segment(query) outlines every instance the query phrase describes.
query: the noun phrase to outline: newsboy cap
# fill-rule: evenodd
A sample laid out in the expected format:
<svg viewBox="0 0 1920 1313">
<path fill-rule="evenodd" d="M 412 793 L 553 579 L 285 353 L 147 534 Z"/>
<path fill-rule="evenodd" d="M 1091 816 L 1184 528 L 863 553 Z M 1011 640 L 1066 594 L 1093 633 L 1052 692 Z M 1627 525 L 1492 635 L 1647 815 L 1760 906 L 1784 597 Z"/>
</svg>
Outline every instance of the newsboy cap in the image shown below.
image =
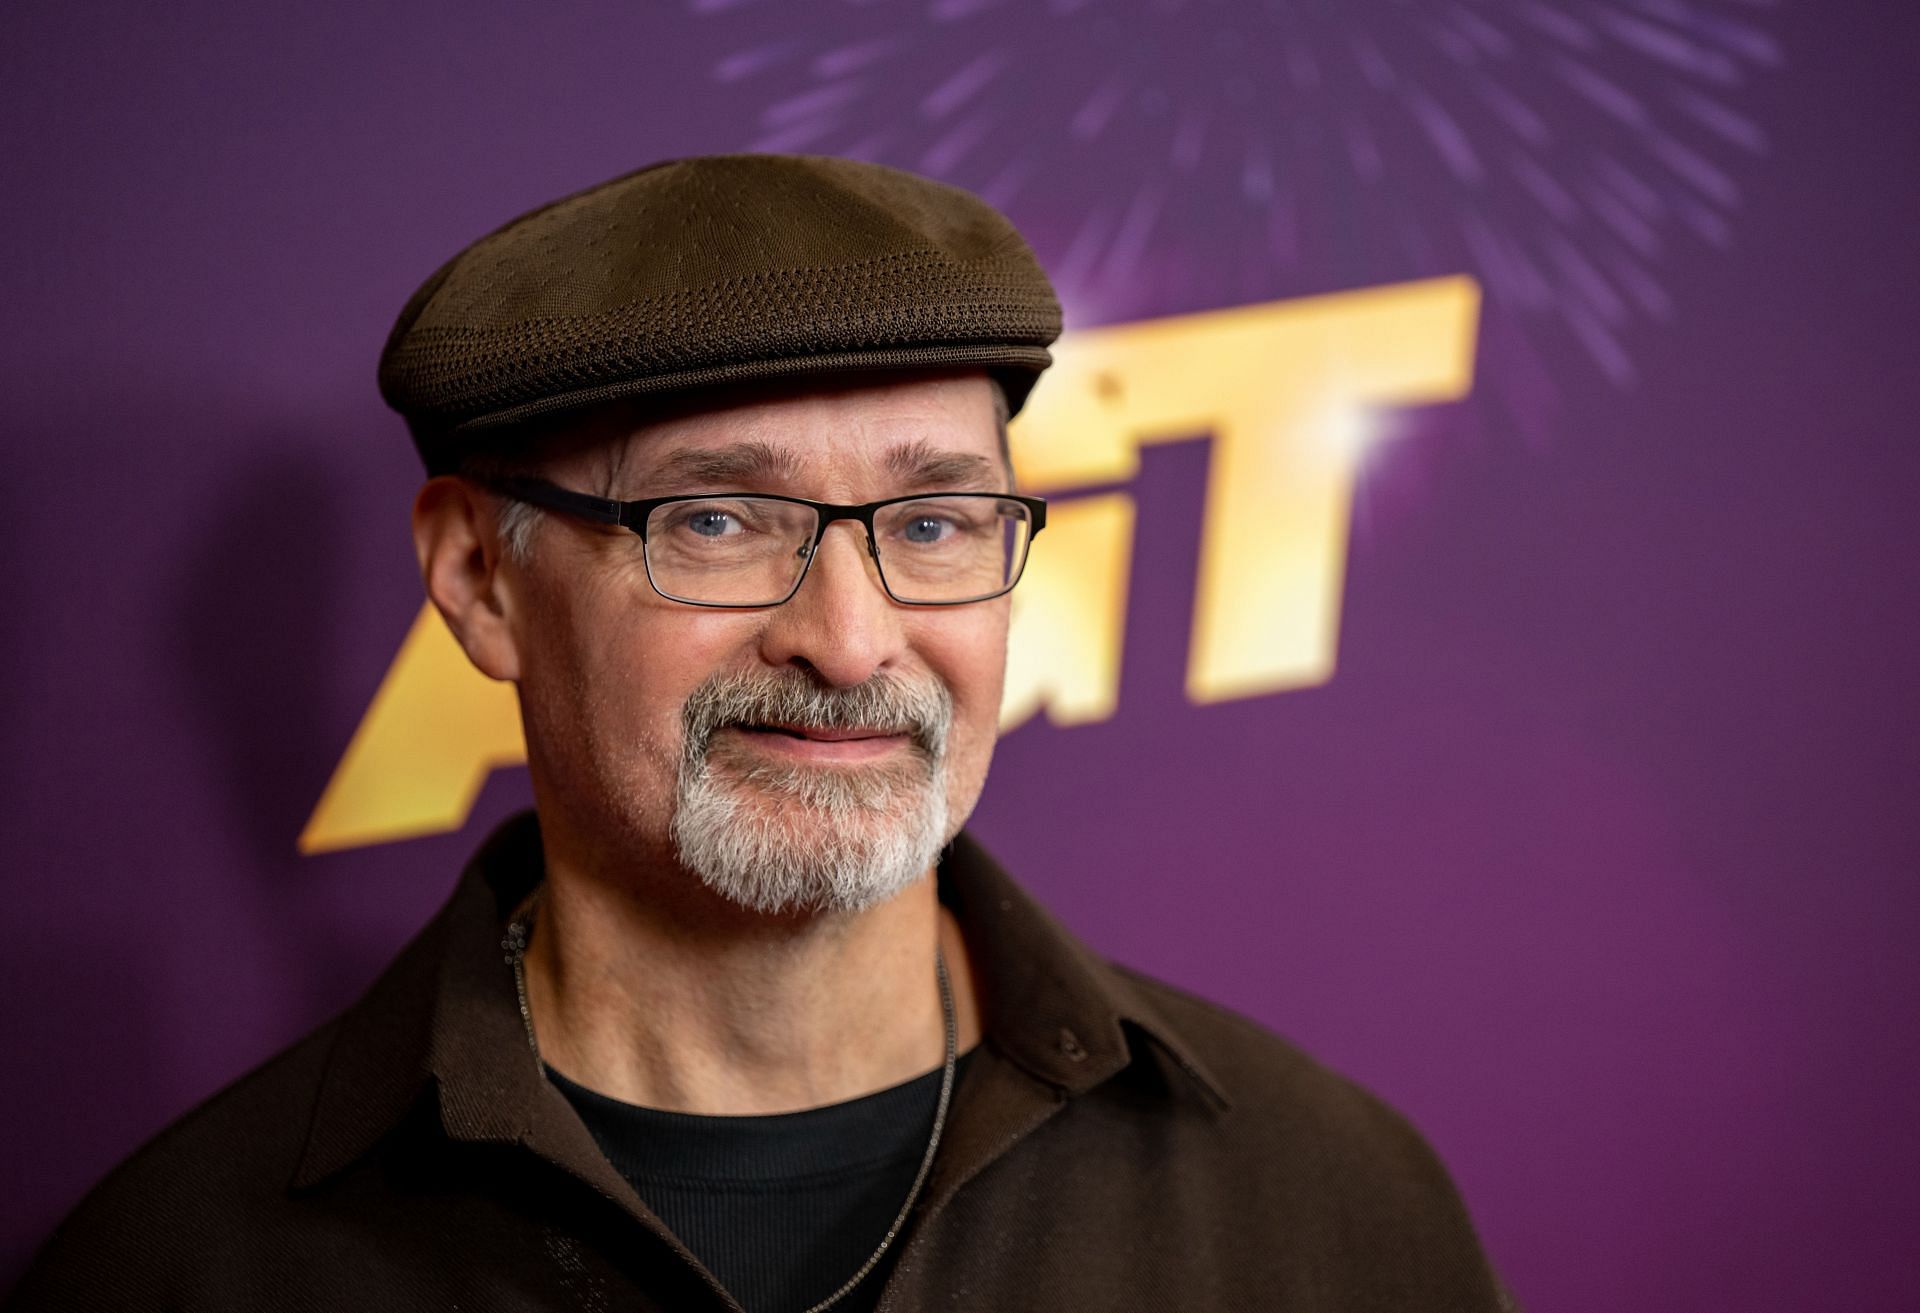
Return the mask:
<svg viewBox="0 0 1920 1313">
<path fill-rule="evenodd" d="M 378 368 L 382 395 L 405 419 L 430 470 L 452 469 L 463 451 L 513 425 L 616 399 L 690 391 L 744 381 L 893 369 L 982 368 L 999 378 L 1015 412 L 1050 359 L 1047 347 L 1060 333 L 1060 305 L 1029 247 L 1005 217 L 967 191 L 893 168 L 822 156 L 743 154 L 682 159 L 652 165 L 536 209 L 468 246 L 439 269 L 408 301 L 387 342 Z"/>
</svg>

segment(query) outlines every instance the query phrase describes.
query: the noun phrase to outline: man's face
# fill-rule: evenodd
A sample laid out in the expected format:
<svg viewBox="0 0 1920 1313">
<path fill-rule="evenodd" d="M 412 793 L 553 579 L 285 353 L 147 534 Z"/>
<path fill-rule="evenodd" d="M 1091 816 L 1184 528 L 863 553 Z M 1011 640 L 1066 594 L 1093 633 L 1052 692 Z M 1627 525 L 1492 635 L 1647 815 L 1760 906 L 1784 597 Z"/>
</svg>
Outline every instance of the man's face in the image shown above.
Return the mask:
<svg viewBox="0 0 1920 1313">
<path fill-rule="evenodd" d="M 798 592 L 782 606 L 716 610 L 667 600 L 649 585 L 638 535 L 551 517 L 537 532 L 524 565 L 506 567 L 521 698 L 540 809 L 604 862 L 671 856 L 732 902 L 770 912 L 871 906 L 922 874 L 977 802 L 994 746 L 1006 655 L 1008 598 L 944 607 L 901 606 L 885 594 L 858 521 L 830 525 Z M 628 499 L 708 492 L 771 493 L 852 504 L 914 493 L 1009 490 L 991 384 L 980 374 L 899 380 L 819 391 L 760 394 L 727 408 L 680 415 L 557 459 L 542 472 L 561 486 Z"/>
</svg>

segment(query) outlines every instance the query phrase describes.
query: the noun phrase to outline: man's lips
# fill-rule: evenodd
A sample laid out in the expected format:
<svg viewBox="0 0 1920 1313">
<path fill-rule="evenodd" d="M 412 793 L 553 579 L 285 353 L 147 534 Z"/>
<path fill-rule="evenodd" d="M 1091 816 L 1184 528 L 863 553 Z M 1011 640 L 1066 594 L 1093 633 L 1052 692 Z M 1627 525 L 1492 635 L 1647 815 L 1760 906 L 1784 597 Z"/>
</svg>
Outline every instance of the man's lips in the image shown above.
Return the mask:
<svg viewBox="0 0 1920 1313">
<path fill-rule="evenodd" d="M 835 728 L 770 724 L 754 724 L 727 727 L 757 745 L 776 752 L 818 760 L 857 760 L 883 755 L 911 742 L 911 736 L 904 732 L 865 727 Z"/>
<path fill-rule="evenodd" d="M 835 742 L 859 739 L 901 737 L 895 731 L 869 728 L 827 728 L 773 724 L 740 726 L 749 731 L 774 733 L 818 741 Z"/>
</svg>

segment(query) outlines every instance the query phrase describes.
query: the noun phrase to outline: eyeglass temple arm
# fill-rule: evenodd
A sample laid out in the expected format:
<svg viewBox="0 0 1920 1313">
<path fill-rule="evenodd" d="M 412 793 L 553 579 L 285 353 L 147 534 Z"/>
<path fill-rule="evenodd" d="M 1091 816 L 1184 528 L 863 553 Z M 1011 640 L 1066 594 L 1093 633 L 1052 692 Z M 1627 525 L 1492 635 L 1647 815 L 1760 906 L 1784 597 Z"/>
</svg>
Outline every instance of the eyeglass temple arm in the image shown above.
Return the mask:
<svg viewBox="0 0 1920 1313">
<path fill-rule="evenodd" d="M 496 490 L 517 500 L 548 509 L 611 525 L 627 525 L 627 505 L 619 501 L 564 489 L 542 480 L 514 477 L 507 477 L 489 481 Z"/>
</svg>

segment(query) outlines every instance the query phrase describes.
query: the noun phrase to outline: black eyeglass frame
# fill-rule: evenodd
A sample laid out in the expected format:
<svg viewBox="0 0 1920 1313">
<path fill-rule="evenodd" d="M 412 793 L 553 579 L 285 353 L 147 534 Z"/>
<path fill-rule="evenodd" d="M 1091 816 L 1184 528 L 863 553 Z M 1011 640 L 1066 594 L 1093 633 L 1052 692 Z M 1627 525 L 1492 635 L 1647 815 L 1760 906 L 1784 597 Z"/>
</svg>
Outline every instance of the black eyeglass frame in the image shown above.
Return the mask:
<svg viewBox="0 0 1920 1313">
<path fill-rule="evenodd" d="M 484 480 L 485 485 L 502 495 L 524 503 L 593 522 L 627 528 L 647 544 L 646 525 L 654 509 L 677 502 L 723 500 L 731 496 L 778 501 L 811 508 L 818 516 L 814 539 L 807 547 L 805 561 L 790 591 L 776 600 L 750 603 L 726 603 L 694 600 L 665 591 L 653 576 L 650 557 L 642 550 L 649 584 L 662 598 L 683 604 L 719 609 L 758 609 L 784 604 L 797 594 L 809 571 L 829 525 L 848 518 L 864 525 L 866 544 L 888 598 L 901 605 L 934 607 L 965 605 L 1006 595 L 1019 581 L 1029 558 L 1032 539 L 1045 527 L 1046 502 L 1040 498 L 993 492 L 941 492 L 909 494 L 861 504 L 836 504 L 771 493 L 694 493 L 628 501 L 616 500 L 570 490 L 539 478 L 509 477 Z M 1012 501 L 1028 511 L 1030 525 L 1019 569 L 1003 588 L 971 597 L 939 601 L 906 600 L 894 593 L 877 549 L 874 520 L 876 512 L 890 505 L 950 497 Z"/>
</svg>

